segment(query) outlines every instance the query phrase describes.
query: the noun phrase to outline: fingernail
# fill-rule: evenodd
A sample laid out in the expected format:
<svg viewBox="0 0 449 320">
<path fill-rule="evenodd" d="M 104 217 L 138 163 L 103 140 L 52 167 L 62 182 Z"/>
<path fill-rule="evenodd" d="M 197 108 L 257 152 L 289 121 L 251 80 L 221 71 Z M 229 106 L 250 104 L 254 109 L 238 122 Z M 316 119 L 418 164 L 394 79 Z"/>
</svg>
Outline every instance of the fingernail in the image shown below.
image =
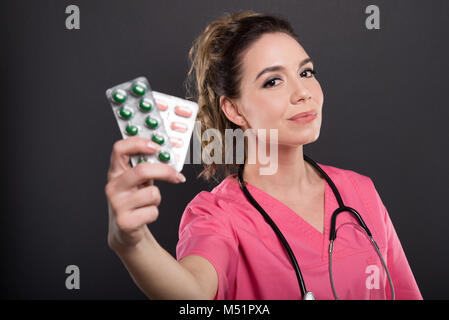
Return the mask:
<svg viewBox="0 0 449 320">
<path fill-rule="evenodd" d="M 178 181 L 182 182 L 183 184 L 186 180 L 186 179 L 184 175 L 183 175 L 179 172 L 178 171 L 176 178 L 177 176 Z"/>
<path fill-rule="evenodd" d="M 147 145 L 151 150 L 152 151 L 154 152 L 159 150 L 160 148 L 161 147 L 157 144 L 153 142 L 149 141 L 147 144 Z"/>
</svg>

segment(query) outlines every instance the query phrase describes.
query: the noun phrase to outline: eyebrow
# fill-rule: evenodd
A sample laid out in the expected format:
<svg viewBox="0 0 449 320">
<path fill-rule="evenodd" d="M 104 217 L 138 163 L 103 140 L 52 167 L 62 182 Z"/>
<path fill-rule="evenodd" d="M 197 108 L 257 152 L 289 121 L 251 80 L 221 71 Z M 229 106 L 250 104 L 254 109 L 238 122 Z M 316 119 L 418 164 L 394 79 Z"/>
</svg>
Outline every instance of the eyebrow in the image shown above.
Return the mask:
<svg viewBox="0 0 449 320">
<path fill-rule="evenodd" d="M 274 66 L 268 67 L 262 70 L 256 77 L 254 81 L 255 81 L 261 76 L 265 73 L 275 71 L 277 71 L 285 69 L 283 66 L 279 66 L 278 65 Z M 313 62 L 311 58 L 307 58 L 300 62 L 299 67 L 299 68 L 304 65 L 310 62 L 313 63 Z"/>
</svg>

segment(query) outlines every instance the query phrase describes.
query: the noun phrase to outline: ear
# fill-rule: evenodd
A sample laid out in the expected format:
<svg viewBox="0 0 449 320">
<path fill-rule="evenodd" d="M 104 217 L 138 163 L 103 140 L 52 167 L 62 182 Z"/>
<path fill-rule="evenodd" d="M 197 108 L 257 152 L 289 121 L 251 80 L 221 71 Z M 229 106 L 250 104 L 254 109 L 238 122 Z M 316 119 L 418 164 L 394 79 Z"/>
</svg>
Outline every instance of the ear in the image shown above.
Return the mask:
<svg viewBox="0 0 449 320">
<path fill-rule="evenodd" d="M 220 105 L 222 110 L 228 119 L 229 120 L 235 124 L 241 127 L 243 127 L 247 126 L 247 122 L 245 118 L 239 111 L 236 105 L 232 100 L 227 97 L 223 96 L 220 96 Z"/>
</svg>

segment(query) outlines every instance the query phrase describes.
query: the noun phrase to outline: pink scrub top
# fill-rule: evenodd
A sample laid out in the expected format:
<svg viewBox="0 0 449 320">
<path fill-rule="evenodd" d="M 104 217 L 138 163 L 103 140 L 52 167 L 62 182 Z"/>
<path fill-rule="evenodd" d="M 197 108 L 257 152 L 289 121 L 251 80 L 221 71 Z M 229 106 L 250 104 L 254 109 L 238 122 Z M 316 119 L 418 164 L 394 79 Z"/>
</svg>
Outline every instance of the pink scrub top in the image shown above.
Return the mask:
<svg viewBox="0 0 449 320">
<path fill-rule="evenodd" d="M 234 300 L 247 299 L 275 300 L 302 299 L 296 276 L 289 257 L 277 236 L 258 211 L 249 203 L 241 190 L 235 174 L 227 177 L 210 192 L 202 191 L 188 204 L 181 219 L 179 230 L 179 241 L 176 248 L 177 260 L 189 255 L 198 255 L 208 260 L 215 268 L 219 281 L 216 299 Z M 386 262 L 393 281 L 396 299 L 423 299 L 388 213 L 371 179 L 354 171 L 341 169 L 331 166 L 319 164 L 333 181 L 340 193 L 344 204 L 358 211 L 373 235 Z M 324 235 L 280 201 L 254 186 L 246 184 L 250 193 L 277 225 L 293 250 L 299 265 L 308 291 L 312 291 L 317 299 L 334 299 L 329 273 L 329 233 L 332 213 L 338 208 L 338 204 L 330 186 L 325 182 L 325 202 Z M 369 239 L 350 213 L 341 212 L 337 220 L 337 237 L 334 244 L 333 263 L 333 277 L 338 299 L 391 299 L 390 285 L 380 260 Z"/>
</svg>

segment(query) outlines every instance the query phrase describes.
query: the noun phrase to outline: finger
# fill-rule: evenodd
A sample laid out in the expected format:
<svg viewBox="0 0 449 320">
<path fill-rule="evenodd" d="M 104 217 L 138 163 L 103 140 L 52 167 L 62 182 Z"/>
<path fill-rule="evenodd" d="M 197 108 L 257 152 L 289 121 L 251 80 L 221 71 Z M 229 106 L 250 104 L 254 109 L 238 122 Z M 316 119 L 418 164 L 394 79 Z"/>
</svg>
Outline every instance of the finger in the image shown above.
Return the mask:
<svg viewBox="0 0 449 320">
<path fill-rule="evenodd" d="M 131 155 L 142 154 L 152 154 L 159 150 L 160 150 L 160 146 L 156 143 L 150 140 L 146 139 L 142 137 L 129 137 L 129 138 L 118 140 L 113 146 L 110 163 L 110 170 L 111 175 L 115 176 L 122 173 L 122 172 L 131 167 L 129 163 Z"/>
<path fill-rule="evenodd" d="M 118 177 L 114 183 L 118 190 L 128 190 L 136 187 L 150 180 L 161 180 L 173 183 L 179 183 L 185 181 L 185 177 L 180 173 L 177 172 L 173 167 L 163 163 L 149 163 L 143 162 L 133 168 L 128 170 Z"/>
<path fill-rule="evenodd" d="M 148 187 L 140 189 L 139 190 L 129 194 L 124 201 L 127 209 L 134 210 L 143 207 L 151 205 L 159 206 L 161 201 L 161 196 L 159 188 L 153 185 Z"/>
<path fill-rule="evenodd" d="M 140 189 L 150 186 L 154 185 L 154 180 L 149 180 L 140 185 L 137 187 Z"/>
<path fill-rule="evenodd" d="M 130 159 L 130 155 L 141 154 L 151 154 L 155 152 L 160 149 L 160 146 L 156 143 L 148 139 L 141 137 L 131 137 L 124 139 L 119 140 L 114 143 L 111 158 L 111 165 L 112 169 L 118 166 L 127 165 Z"/>
<path fill-rule="evenodd" d="M 158 208 L 155 206 L 147 206 L 134 210 L 129 217 L 129 221 L 130 225 L 136 229 L 146 224 L 152 223 L 153 222 L 158 218 L 159 212 Z"/>
</svg>

